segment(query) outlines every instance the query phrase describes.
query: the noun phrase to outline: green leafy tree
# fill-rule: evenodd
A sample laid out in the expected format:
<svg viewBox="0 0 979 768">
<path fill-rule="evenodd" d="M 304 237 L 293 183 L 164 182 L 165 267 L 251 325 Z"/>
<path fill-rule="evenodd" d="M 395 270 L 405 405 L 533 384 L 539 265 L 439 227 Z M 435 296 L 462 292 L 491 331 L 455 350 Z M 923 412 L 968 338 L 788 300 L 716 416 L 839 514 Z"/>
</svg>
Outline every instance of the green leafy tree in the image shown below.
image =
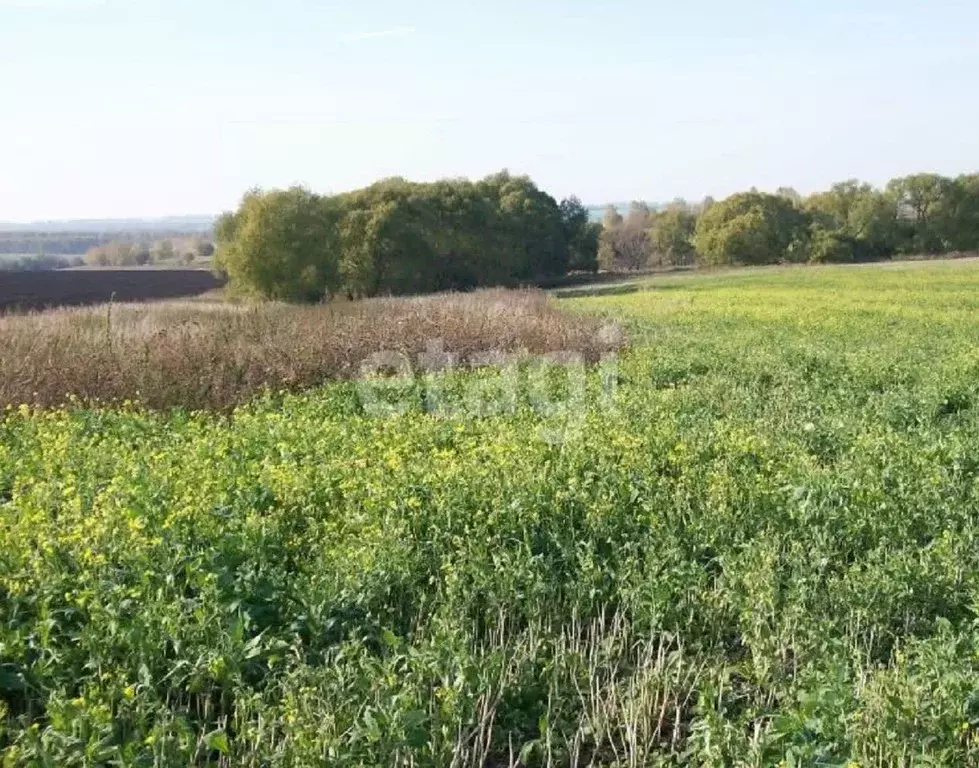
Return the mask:
<svg viewBox="0 0 979 768">
<path fill-rule="evenodd" d="M 89 265 L 102 267 L 117 266 L 134 266 L 144 262 L 143 246 L 121 241 L 112 241 L 92 248 L 87 251 L 85 260 Z"/>
<path fill-rule="evenodd" d="M 803 198 L 796 189 L 790 186 L 778 187 L 775 194 L 791 202 L 794 206 L 799 207 L 803 204 Z"/>
<path fill-rule="evenodd" d="M 807 241 L 807 217 L 784 197 L 756 192 L 748 192 L 734 195 L 714 205 L 699 218 L 694 239 L 694 246 L 706 263 L 714 265 L 737 264 L 771 264 L 786 260 L 791 261 L 801 260 Z"/>
<path fill-rule="evenodd" d="M 338 286 L 336 219 L 329 201 L 303 188 L 295 187 L 285 191 L 264 192 L 256 190 L 246 195 L 238 211 L 232 216 L 222 217 L 216 228 L 221 253 L 220 264 L 236 287 L 244 291 L 271 299 L 295 301 L 316 301 L 329 296 Z"/>
<path fill-rule="evenodd" d="M 335 198 L 339 209 L 340 270 L 346 292 L 352 296 L 431 291 L 513 283 L 567 272 L 574 247 L 580 259 L 588 259 L 588 232 L 575 229 L 576 220 L 565 218 L 565 212 L 557 202 L 526 178 L 503 172 L 474 183 L 466 180 L 446 180 L 430 184 L 417 184 L 394 178 Z"/>
<path fill-rule="evenodd" d="M 954 194 L 954 184 L 952 180 L 935 174 L 918 174 L 892 180 L 888 185 L 887 191 L 894 201 L 897 208 L 899 229 L 901 234 L 898 246 L 898 251 L 908 254 L 921 253 L 938 254 L 949 249 L 946 216 L 942 213 L 948 210 Z"/>
<path fill-rule="evenodd" d="M 215 251 L 215 247 L 213 243 L 203 238 L 197 238 L 193 241 L 192 250 L 196 258 L 205 259 L 212 257 Z"/>
<path fill-rule="evenodd" d="M 687 205 L 674 204 L 654 217 L 649 232 L 650 250 L 658 256 L 661 263 L 667 265 L 686 265 L 694 263 L 696 254 L 693 244 L 693 239 L 696 229 L 697 217 Z"/>
<path fill-rule="evenodd" d="M 511 276 L 519 280 L 524 280 L 564 274 L 568 267 L 568 252 L 561 210 L 556 200 L 541 190 L 526 176 L 511 176 L 507 171 L 487 178 L 482 185 L 499 210 L 497 226 L 502 238 L 499 242 L 507 256 Z"/>
<path fill-rule="evenodd" d="M 560 207 L 568 253 L 568 271 L 581 271 L 596 272 L 598 268 L 598 256 L 599 240 L 602 229 L 601 225 L 591 221 L 588 211 L 578 198 L 573 196 L 562 201 Z"/>
<path fill-rule="evenodd" d="M 116 242 L 109 245 L 110 253 L 110 260 L 113 265 L 120 266 L 134 266 L 136 263 L 136 248 L 134 244 L 126 242 Z"/>
<path fill-rule="evenodd" d="M 952 181 L 943 200 L 938 212 L 943 242 L 948 250 L 957 251 L 972 251 L 979 250 L 979 174 L 975 175 L 963 175 Z"/>
<path fill-rule="evenodd" d="M 157 263 L 174 261 L 176 253 L 175 247 L 173 241 L 169 239 L 163 239 L 154 243 L 152 250 L 152 260 Z"/>
<path fill-rule="evenodd" d="M 430 247 L 424 236 L 423 220 L 412 215 L 412 203 L 406 199 L 392 199 L 376 203 L 368 208 L 346 212 L 341 227 L 342 254 L 340 268 L 346 291 L 355 296 L 373 296 L 383 293 L 415 292 L 425 290 L 425 275 L 430 272 L 432 256 Z"/>
<path fill-rule="evenodd" d="M 863 260 L 864 251 L 860 241 L 838 230 L 830 229 L 821 224 L 817 223 L 810 228 L 809 239 L 809 261 L 816 263 L 850 263 Z"/>
<path fill-rule="evenodd" d="M 133 250 L 133 260 L 136 265 L 147 265 L 153 262 L 153 256 L 149 247 L 146 243 L 138 243 Z"/>
<path fill-rule="evenodd" d="M 813 243 L 810 258 L 815 261 L 860 261 L 888 258 L 895 252 L 901 237 L 897 214 L 897 207 L 893 196 L 882 193 L 870 185 L 853 180 L 836 184 L 828 191 L 813 195 L 805 201 L 805 210 L 811 215 Z"/>
</svg>

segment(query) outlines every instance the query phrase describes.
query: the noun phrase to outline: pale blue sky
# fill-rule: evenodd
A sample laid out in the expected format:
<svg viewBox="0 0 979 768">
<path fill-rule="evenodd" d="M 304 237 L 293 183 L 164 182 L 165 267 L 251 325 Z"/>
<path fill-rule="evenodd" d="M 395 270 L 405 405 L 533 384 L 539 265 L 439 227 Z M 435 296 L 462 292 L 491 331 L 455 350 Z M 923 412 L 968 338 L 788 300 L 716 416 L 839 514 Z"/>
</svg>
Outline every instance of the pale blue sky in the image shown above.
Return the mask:
<svg viewBox="0 0 979 768">
<path fill-rule="evenodd" d="M 0 221 L 217 212 L 234 205 L 248 187 L 304 183 L 321 192 L 340 192 L 392 174 L 423 181 L 446 176 L 479 176 L 504 168 L 528 174 L 557 197 L 575 193 L 586 201 L 720 197 L 743 188 L 791 185 L 806 193 L 851 176 L 881 183 L 893 176 L 927 169 L 951 174 L 979 170 L 979 44 L 979 3 L 893 0 L 623 2 L 525 0 L 332 3 L 284 0 L 0 0 Z"/>
</svg>

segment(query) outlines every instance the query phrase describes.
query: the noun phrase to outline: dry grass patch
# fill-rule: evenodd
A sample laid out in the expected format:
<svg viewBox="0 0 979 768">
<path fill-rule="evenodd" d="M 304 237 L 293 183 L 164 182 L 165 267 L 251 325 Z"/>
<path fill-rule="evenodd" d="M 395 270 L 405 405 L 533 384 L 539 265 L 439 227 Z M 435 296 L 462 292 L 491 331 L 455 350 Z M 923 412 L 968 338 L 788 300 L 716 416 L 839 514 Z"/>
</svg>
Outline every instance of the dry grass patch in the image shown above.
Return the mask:
<svg viewBox="0 0 979 768">
<path fill-rule="evenodd" d="M 0 317 L 0 406 L 26 403 L 47 406 L 62 404 L 70 394 L 85 400 L 119 401 L 136 400 L 149 407 L 228 408 L 264 389 L 295 390 L 358 375 L 363 362 L 376 351 L 397 351 L 413 358 L 437 343 L 464 363 L 468 357 L 491 351 L 542 353 L 572 350 L 592 362 L 616 342 L 601 335 L 597 321 L 557 311 L 541 291 L 491 291 L 397 299 L 382 299 L 309 307 L 280 304 L 235 304 L 218 301 L 172 301 L 155 304 L 120 304 Z"/>
</svg>

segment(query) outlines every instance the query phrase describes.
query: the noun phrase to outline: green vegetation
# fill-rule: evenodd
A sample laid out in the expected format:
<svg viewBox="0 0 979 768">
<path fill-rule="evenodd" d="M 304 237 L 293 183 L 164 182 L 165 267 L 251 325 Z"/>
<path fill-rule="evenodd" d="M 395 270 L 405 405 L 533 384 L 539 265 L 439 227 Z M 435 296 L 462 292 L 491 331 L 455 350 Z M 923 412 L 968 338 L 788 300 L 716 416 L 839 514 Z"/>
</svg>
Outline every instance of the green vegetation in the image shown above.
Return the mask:
<svg viewBox="0 0 979 768">
<path fill-rule="evenodd" d="M 669 277 L 561 303 L 566 310 L 618 319 L 627 327 L 632 351 L 588 374 L 585 408 L 563 414 L 524 397 L 499 414 L 479 408 L 480 396 L 502 386 L 495 370 L 382 381 L 412 407 L 382 418 L 365 413 L 362 384 L 338 383 L 306 394 L 266 395 L 228 415 L 123 409 L 9 410 L 0 425 L 0 742 L 7 765 L 616 765 L 970 765 L 979 762 L 979 431 L 979 265 L 964 261 L 861 267 L 794 268 Z M 421 389 L 433 386 L 465 408 L 428 413 Z"/>
<path fill-rule="evenodd" d="M 699 263 L 711 266 L 789 263 L 850 263 L 890 259 L 897 256 L 937 255 L 979 250 L 979 174 L 952 179 L 932 174 L 920 174 L 891 181 L 883 191 L 853 180 L 837 184 L 827 191 L 804 198 L 787 187 L 773 195 L 752 190 L 716 203 L 709 198 L 697 206 L 679 200 L 658 213 L 638 202 L 624 217 L 612 206 L 607 210 L 601 240 L 600 261 L 604 269 L 615 271 Z"/>
<path fill-rule="evenodd" d="M 213 243 L 201 236 L 168 238 L 153 241 L 133 240 L 114 240 L 89 248 L 84 259 L 89 265 L 102 267 L 119 266 L 127 267 L 152 265 L 165 266 L 192 266 L 195 262 L 208 263 L 215 250 Z"/>
<path fill-rule="evenodd" d="M 211 219 L 195 217 L 177 217 L 152 221 L 130 220 L 81 221 L 71 222 L 47 222 L 30 226 L 0 224 L 0 261 L 11 255 L 35 257 L 40 260 L 61 257 L 74 261 L 91 253 L 90 261 L 94 261 L 99 248 L 111 246 L 109 256 L 102 265 L 121 265 L 123 251 L 115 247 L 119 244 L 126 244 L 132 249 L 150 248 L 165 241 L 171 241 L 175 250 L 174 257 L 179 259 L 193 252 L 198 260 L 207 258 L 214 252 L 210 239 Z M 198 244 L 205 252 L 198 252 Z"/>
<path fill-rule="evenodd" d="M 735 195 L 713 206 L 702 215 L 697 225 L 693 244 L 708 265 L 743 264 L 770 264 L 785 259 L 793 262 L 793 255 L 801 248 L 806 231 L 806 218 L 788 197 L 751 192 Z"/>
<path fill-rule="evenodd" d="M 0 254 L 34 255 L 45 254 L 51 256 L 75 256 L 84 255 L 88 249 L 105 241 L 103 237 L 95 233 L 48 233 L 40 232 L 0 231 Z"/>
<path fill-rule="evenodd" d="M 255 191 L 247 194 L 238 210 L 220 217 L 215 229 L 219 245 L 218 262 L 238 291 L 271 299 L 315 301 L 339 294 L 355 297 L 428 292 L 514 284 L 564 274 L 572 269 L 595 271 L 599 227 L 589 222 L 587 210 L 573 197 L 560 204 L 525 178 L 503 172 L 475 183 L 463 180 L 447 180 L 432 184 L 417 184 L 394 178 L 348 194 L 324 197 L 301 188 L 269 192 Z"/>
<path fill-rule="evenodd" d="M 0 253 L 0 272 L 26 272 L 43 271 L 57 269 L 64 269 L 81 266 L 85 263 L 82 258 L 77 256 L 72 257 L 35 254 L 6 254 Z"/>
</svg>

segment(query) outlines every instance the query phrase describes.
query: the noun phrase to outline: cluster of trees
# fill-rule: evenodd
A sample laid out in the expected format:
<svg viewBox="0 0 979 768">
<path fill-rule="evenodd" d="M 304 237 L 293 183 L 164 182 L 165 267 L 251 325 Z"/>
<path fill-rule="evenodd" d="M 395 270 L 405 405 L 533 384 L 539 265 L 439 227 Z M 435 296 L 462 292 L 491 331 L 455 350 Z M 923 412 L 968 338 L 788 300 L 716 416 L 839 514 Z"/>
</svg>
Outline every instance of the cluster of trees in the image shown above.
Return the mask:
<svg viewBox="0 0 979 768">
<path fill-rule="evenodd" d="M 632 270 L 653 267 L 688 265 L 695 263 L 696 257 L 693 241 L 699 214 L 704 206 L 693 206 L 679 199 L 660 211 L 653 211 L 644 202 L 634 202 L 624 217 L 614 206 L 609 206 L 604 217 L 598 256 L 599 265 L 604 270 L 611 271 Z"/>
<path fill-rule="evenodd" d="M 215 248 L 211 242 L 200 236 L 182 240 L 164 239 L 153 242 L 131 242 L 123 240 L 114 240 L 88 249 L 84 261 L 92 266 L 139 266 L 155 264 L 168 264 L 181 263 L 189 265 L 200 259 L 206 259 L 213 255 Z"/>
<path fill-rule="evenodd" d="M 25 255 L 6 258 L 0 255 L 0 271 L 7 272 L 35 272 L 64 269 L 83 266 L 85 262 L 81 256 L 69 256 L 42 254 L 29 254 Z"/>
<path fill-rule="evenodd" d="M 591 222 L 588 210 L 574 197 L 559 203 L 526 177 L 503 172 L 475 182 L 457 179 L 421 184 L 395 177 L 347 194 L 322 196 L 303 188 L 248 192 L 237 210 L 223 215 L 216 224 L 216 267 L 240 290 L 273 299 L 315 301 L 340 293 L 353 297 L 423 292 L 528 282 L 578 271 L 621 271 L 663 266 L 868 261 L 906 255 L 979 250 L 979 175 L 950 178 L 925 173 L 893 180 L 883 189 L 851 180 L 806 198 L 785 187 L 770 195 L 756 190 L 692 205 L 679 200 L 657 211 L 637 202 L 623 215 L 610 206 L 602 224 Z M 146 263 L 173 258 L 144 246 L 113 243 L 94 252 L 108 263 Z"/>
<path fill-rule="evenodd" d="M 215 262 L 237 288 L 273 299 L 317 301 L 338 293 L 353 297 L 424 292 L 510 284 L 579 271 L 596 271 L 600 225 L 590 221 L 587 209 L 574 197 L 559 203 L 528 178 L 503 172 L 476 182 L 457 179 L 415 184 L 396 177 L 350 193 L 325 197 L 301 188 L 266 192 L 258 190 L 247 193 L 237 211 L 220 216 L 215 228 L 218 250 Z"/>
<path fill-rule="evenodd" d="M 106 239 L 94 233 L 55 233 L 33 232 L 0 232 L 0 254 L 17 254 L 59 255 L 63 256 L 82 255 L 90 248 L 104 243 Z"/>
<path fill-rule="evenodd" d="M 601 237 L 600 260 L 602 268 L 616 270 L 699 263 L 710 265 L 739 264 L 769 264 L 783 262 L 857 262 L 887 259 L 903 255 L 930 255 L 979 250 L 979 174 L 950 178 L 932 174 L 919 174 L 892 180 L 883 190 L 854 180 L 836 184 L 829 190 L 804 198 L 788 187 L 769 195 L 755 190 L 737 194 L 717 203 L 710 198 L 695 206 L 679 201 L 656 213 L 636 202 L 624 217 L 611 207 L 607 212 Z"/>
</svg>

